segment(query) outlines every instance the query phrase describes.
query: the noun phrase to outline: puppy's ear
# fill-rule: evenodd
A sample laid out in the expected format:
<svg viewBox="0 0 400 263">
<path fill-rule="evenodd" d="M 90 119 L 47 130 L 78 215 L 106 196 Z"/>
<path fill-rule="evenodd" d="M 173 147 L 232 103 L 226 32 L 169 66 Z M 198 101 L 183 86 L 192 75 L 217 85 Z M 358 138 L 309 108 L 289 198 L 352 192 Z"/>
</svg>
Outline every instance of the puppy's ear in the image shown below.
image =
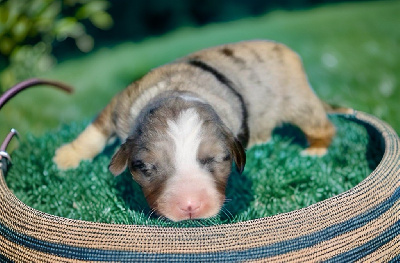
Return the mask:
<svg viewBox="0 0 400 263">
<path fill-rule="evenodd" d="M 237 170 L 240 174 L 243 172 L 246 162 L 246 156 L 244 148 L 240 141 L 238 140 L 226 126 L 222 125 L 221 125 L 223 133 L 226 137 L 228 141 L 228 146 L 237 168 Z"/>
<path fill-rule="evenodd" d="M 233 138 L 233 142 L 232 140 L 230 147 L 231 147 L 231 153 L 233 156 L 237 169 L 240 174 L 242 174 L 243 171 L 246 163 L 246 156 L 245 151 L 241 143 L 237 138 Z"/>
<path fill-rule="evenodd" d="M 124 144 L 122 144 L 119 150 L 113 156 L 108 168 L 109 168 L 110 172 L 115 176 L 117 176 L 123 172 L 124 172 L 127 166 L 128 159 L 129 155 L 128 147 L 125 142 Z"/>
</svg>

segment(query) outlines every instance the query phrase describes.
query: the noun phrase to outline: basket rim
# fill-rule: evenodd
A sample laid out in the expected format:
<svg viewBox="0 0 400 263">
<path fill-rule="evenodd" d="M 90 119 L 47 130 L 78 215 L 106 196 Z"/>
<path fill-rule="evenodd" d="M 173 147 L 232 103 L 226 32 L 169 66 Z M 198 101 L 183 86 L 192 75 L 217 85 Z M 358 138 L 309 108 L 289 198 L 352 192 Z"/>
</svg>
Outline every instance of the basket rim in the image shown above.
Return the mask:
<svg viewBox="0 0 400 263">
<path fill-rule="evenodd" d="M 380 135 L 384 148 L 384 153 L 380 162 L 373 172 L 353 188 L 340 194 L 300 209 L 276 215 L 229 224 L 199 227 L 167 227 L 147 225 L 132 225 L 104 223 L 64 218 L 39 211 L 24 204 L 12 193 L 5 183 L 4 175 L 0 169 L 0 224 L 15 232 L 21 231 L 34 238 L 57 244 L 64 244 L 89 248 L 125 251 L 146 251 L 150 253 L 158 253 L 164 251 L 172 251 L 177 247 L 181 253 L 199 253 L 210 250 L 212 245 L 212 251 L 226 251 L 228 247 L 234 250 L 245 247 L 253 248 L 284 241 L 289 233 L 292 239 L 301 237 L 324 230 L 331 225 L 338 226 L 345 223 L 350 218 L 357 218 L 380 206 L 384 202 L 398 202 L 400 185 L 399 180 L 400 140 L 396 132 L 387 124 L 381 120 L 369 114 L 355 110 L 354 113 L 341 115 L 348 119 L 360 121 L 374 128 Z M 372 197 L 374 186 L 386 191 Z M 203 243 L 205 238 L 209 244 L 201 243 L 203 247 L 197 247 L 201 239 Z M 394 178 L 380 175 L 390 173 Z M 11 223 L 19 219 L 18 224 Z M 350 213 L 353 208 L 357 213 Z M 59 234 L 60 226 L 64 229 Z M 104 239 L 105 235 L 111 238 Z M 221 241 L 219 245 L 214 244 Z"/>
</svg>

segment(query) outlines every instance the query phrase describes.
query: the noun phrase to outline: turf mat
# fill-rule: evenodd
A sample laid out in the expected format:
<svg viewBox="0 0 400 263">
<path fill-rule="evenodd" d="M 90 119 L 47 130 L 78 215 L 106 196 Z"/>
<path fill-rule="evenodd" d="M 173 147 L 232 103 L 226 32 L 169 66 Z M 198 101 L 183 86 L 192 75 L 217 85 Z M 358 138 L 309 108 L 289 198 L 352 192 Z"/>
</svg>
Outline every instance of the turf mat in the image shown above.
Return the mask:
<svg viewBox="0 0 400 263">
<path fill-rule="evenodd" d="M 151 213 L 139 186 L 132 180 L 128 171 L 115 178 L 108 170 L 108 164 L 117 145 L 111 146 L 92 161 L 84 161 L 76 170 L 58 171 L 52 160 L 55 149 L 64 143 L 71 141 L 85 126 L 89 122 L 75 123 L 65 125 L 40 137 L 29 135 L 12 154 L 13 164 L 7 175 L 6 180 L 9 187 L 22 202 L 38 210 L 54 215 L 75 219 L 106 223 L 149 225 L 183 227 L 204 226 L 239 222 L 291 211 L 302 208 L 344 192 L 357 184 L 373 171 L 383 156 L 383 147 L 366 124 L 339 116 L 333 115 L 331 119 L 337 128 L 337 133 L 327 154 L 323 158 L 302 156 L 301 152 L 306 145 L 305 138 L 297 128 L 287 125 L 276 129 L 270 142 L 247 149 L 247 163 L 243 175 L 232 171 L 227 188 L 227 199 L 221 213 L 214 218 L 201 220 L 191 220 L 175 223 Z"/>
</svg>

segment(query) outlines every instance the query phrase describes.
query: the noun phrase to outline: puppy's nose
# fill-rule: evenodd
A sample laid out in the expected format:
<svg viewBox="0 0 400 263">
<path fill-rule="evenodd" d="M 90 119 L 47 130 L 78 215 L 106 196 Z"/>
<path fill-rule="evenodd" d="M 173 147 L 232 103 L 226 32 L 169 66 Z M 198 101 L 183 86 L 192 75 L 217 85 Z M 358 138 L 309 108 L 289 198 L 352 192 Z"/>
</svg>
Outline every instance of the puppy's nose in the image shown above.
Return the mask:
<svg viewBox="0 0 400 263">
<path fill-rule="evenodd" d="M 183 212 L 191 219 L 198 217 L 201 205 L 201 201 L 200 200 L 196 200 L 188 199 L 178 204 L 179 209 Z"/>
</svg>

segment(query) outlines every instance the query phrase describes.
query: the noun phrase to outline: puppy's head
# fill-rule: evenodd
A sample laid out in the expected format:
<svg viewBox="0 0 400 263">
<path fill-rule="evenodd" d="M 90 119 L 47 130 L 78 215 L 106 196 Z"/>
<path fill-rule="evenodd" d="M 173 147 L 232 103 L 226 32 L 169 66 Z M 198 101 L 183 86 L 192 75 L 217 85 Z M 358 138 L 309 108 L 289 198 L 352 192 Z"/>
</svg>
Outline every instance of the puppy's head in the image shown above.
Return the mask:
<svg viewBox="0 0 400 263">
<path fill-rule="evenodd" d="M 175 221 L 211 217 L 217 214 L 222 206 L 225 199 L 225 188 L 231 169 L 232 161 L 235 161 L 239 171 L 242 172 L 245 164 L 245 154 L 242 145 L 233 135 L 208 104 L 195 100 L 179 97 L 161 99 L 144 109 L 138 119 L 133 133 L 120 148 L 113 157 L 109 167 L 110 171 L 115 175 L 122 173 L 128 167 L 134 179 L 141 185 L 149 206 L 159 214 Z"/>
</svg>

